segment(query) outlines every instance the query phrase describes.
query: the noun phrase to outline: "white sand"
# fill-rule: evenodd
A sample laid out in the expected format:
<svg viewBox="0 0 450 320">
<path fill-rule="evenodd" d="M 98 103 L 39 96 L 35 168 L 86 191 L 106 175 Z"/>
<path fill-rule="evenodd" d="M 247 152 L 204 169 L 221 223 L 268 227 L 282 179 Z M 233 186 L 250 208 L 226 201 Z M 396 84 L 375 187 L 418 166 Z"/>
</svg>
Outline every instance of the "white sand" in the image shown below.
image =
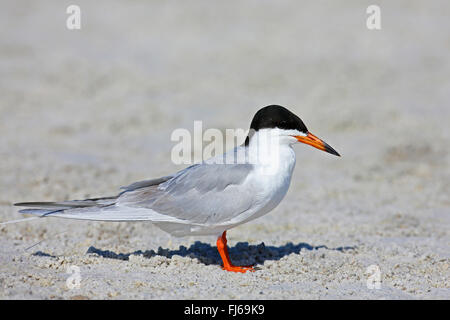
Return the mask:
<svg viewBox="0 0 450 320">
<path fill-rule="evenodd" d="M 308 147 L 296 146 L 297 163 L 291 187 L 284 201 L 272 213 L 228 232 L 232 260 L 241 264 L 256 263 L 259 271 L 239 275 L 221 271 L 214 238 L 174 238 L 148 223 L 110 223 L 73 221 L 50 218 L 0 226 L 0 299 L 140 298 L 247 299 L 359 298 L 368 299 L 450 298 L 450 236 L 449 163 L 450 29 L 448 1 L 377 1 L 382 10 L 382 31 L 366 30 L 366 4 L 356 1 L 341 3 L 325 1 L 301 4 L 297 1 L 277 1 L 278 5 L 256 0 L 243 3 L 199 1 L 192 3 L 133 1 L 77 1 L 82 11 L 82 31 L 68 31 L 65 27 L 67 3 L 59 1 L 10 1 L 1 5 L 0 18 L 0 222 L 23 218 L 11 204 L 20 201 L 54 201 L 116 194 L 119 187 L 138 180 L 165 175 L 182 168 L 168 161 L 173 144 L 169 137 L 174 128 L 193 128 L 193 120 L 203 120 L 205 128 L 247 128 L 256 109 L 269 104 L 283 104 L 302 117 L 310 131 L 321 137 L 343 155 L 340 159 Z M 381 270 L 381 288 L 369 290 L 367 268 L 374 264 Z M 80 287 L 70 289 L 66 283 L 69 266 L 80 267 Z"/>
</svg>

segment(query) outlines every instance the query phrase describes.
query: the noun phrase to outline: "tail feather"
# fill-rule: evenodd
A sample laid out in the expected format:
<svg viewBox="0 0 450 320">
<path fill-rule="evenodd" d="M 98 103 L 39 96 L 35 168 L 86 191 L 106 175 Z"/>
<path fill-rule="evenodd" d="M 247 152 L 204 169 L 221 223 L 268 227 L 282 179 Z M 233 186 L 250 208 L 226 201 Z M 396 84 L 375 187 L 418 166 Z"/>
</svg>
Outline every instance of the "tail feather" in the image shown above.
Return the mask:
<svg viewBox="0 0 450 320">
<path fill-rule="evenodd" d="M 32 214 L 42 216 L 53 215 L 57 213 L 62 213 L 69 210 L 74 209 L 92 208 L 92 211 L 96 211 L 101 208 L 109 206 L 115 204 L 117 196 L 112 197 L 97 198 L 81 200 L 76 200 L 57 202 L 29 202 L 15 203 L 14 206 L 28 207 L 25 209 L 19 210 L 20 213 L 27 214 Z"/>
<path fill-rule="evenodd" d="M 48 209 L 61 209 L 78 208 L 94 206 L 97 204 L 95 203 L 87 203 L 83 201 L 85 203 L 78 203 L 75 201 L 68 201 L 64 202 L 32 202 L 16 203 L 13 205 L 18 206 L 19 206 L 31 208 Z"/>
<path fill-rule="evenodd" d="M 55 213 L 64 211 L 64 209 L 60 210 L 39 209 L 23 209 L 18 211 L 20 212 L 18 213 L 27 214 L 31 214 L 41 216 L 43 217 L 47 215 Z"/>
<path fill-rule="evenodd" d="M 185 224 L 187 222 L 167 215 L 159 213 L 147 208 L 142 208 L 122 206 L 118 206 L 115 202 L 117 197 L 104 198 L 56 202 L 33 202 L 17 203 L 13 205 L 28 207 L 18 212 L 25 214 L 31 214 L 43 217 L 56 217 L 83 220 L 108 221 L 142 221 L 165 222 L 172 222 Z"/>
<path fill-rule="evenodd" d="M 115 203 L 117 196 L 112 197 L 94 198 L 90 199 L 80 200 L 74 200 L 58 202 L 29 202 L 15 203 L 14 206 L 19 206 L 32 208 L 47 209 L 61 209 L 80 208 L 98 206 L 105 206 L 110 205 Z"/>
</svg>

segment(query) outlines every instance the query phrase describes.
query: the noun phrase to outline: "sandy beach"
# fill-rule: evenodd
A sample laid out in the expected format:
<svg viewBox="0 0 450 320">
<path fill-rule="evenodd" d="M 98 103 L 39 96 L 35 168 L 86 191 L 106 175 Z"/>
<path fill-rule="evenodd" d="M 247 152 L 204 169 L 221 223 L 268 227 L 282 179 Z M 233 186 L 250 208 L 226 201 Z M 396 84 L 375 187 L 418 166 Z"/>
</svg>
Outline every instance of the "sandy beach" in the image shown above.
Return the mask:
<svg viewBox="0 0 450 320">
<path fill-rule="evenodd" d="M 171 133 L 178 128 L 193 130 L 194 121 L 203 120 L 203 129 L 248 128 L 255 112 L 264 105 L 281 104 L 299 115 L 313 133 L 324 139 L 342 155 L 341 159 L 305 146 L 295 146 L 297 163 L 287 196 L 275 210 L 262 217 L 228 231 L 230 254 L 235 264 L 256 264 L 257 272 L 238 274 L 222 271 L 215 237 L 173 237 L 147 222 L 100 222 L 45 218 L 0 226 L 0 299 L 450 299 L 450 126 L 450 26 L 448 1 L 377 1 L 381 9 L 381 30 L 367 30 L 367 3 L 359 1 L 275 1 L 251 1 L 244 2 L 108 1 L 76 1 L 81 9 L 81 30 L 67 30 L 67 1 L 7 1 L 0 12 L 0 223 L 25 218 L 12 203 L 28 201 L 55 201 L 114 195 L 124 186 L 136 181 L 164 176 L 186 167 L 170 161 L 172 148 Z"/>
</svg>

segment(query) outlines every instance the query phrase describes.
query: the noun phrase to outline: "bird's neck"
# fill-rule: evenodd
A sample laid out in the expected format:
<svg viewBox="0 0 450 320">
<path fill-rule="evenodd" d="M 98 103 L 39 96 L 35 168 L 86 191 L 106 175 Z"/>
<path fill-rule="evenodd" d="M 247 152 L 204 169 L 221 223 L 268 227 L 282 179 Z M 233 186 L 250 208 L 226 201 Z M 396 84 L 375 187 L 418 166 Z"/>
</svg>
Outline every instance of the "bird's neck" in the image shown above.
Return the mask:
<svg viewBox="0 0 450 320">
<path fill-rule="evenodd" d="M 276 174 L 280 174 L 284 172 L 290 174 L 294 168 L 296 159 L 295 157 L 295 153 L 290 144 L 280 142 L 280 139 L 276 137 L 264 136 L 261 135 L 257 136 L 258 132 L 249 139 L 250 140 L 247 146 L 248 162 L 270 173 Z"/>
</svg>

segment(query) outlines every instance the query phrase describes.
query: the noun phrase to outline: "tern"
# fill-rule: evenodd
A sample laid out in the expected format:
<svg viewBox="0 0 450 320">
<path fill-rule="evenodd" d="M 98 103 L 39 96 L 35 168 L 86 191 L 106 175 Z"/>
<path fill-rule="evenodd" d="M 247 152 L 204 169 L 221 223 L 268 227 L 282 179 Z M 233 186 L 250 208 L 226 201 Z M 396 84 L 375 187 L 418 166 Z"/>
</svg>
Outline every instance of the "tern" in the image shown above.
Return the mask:
<svg viewBox="0 0 450 320">
<path fill-rule="evenodd" d="M 340 156 L 333 148 L 310 132 L 300 118 L 286 108 L 276 105 L 271 105 L 258 110 L 252 119 L 249 132 L 244 144 L 224 153 L 188 167 L 171 175 L 155 179 L 136 182 L 126 186 L 117 196 L 57 202 L 27 202 L 14 205 L 28 208 L 20 210 L 21 213 L 37 215 L 43 217 L 57 217 L 74 219 L 104 221 L 150 221 L 158 227 L 174 236 L 201 235 L 217 235 L 217 248 L 223 262 L 223 270 L 238 272 L 254 271 L 253 266 L 233 266 L 228 253 L 226 234 L 227 230 L 265 215 L 276 207 L 287 193 L 296 161 L 296 157 L 292 145 L 300 143 L 306 144 L 334 155 Z"/>
</svg>

